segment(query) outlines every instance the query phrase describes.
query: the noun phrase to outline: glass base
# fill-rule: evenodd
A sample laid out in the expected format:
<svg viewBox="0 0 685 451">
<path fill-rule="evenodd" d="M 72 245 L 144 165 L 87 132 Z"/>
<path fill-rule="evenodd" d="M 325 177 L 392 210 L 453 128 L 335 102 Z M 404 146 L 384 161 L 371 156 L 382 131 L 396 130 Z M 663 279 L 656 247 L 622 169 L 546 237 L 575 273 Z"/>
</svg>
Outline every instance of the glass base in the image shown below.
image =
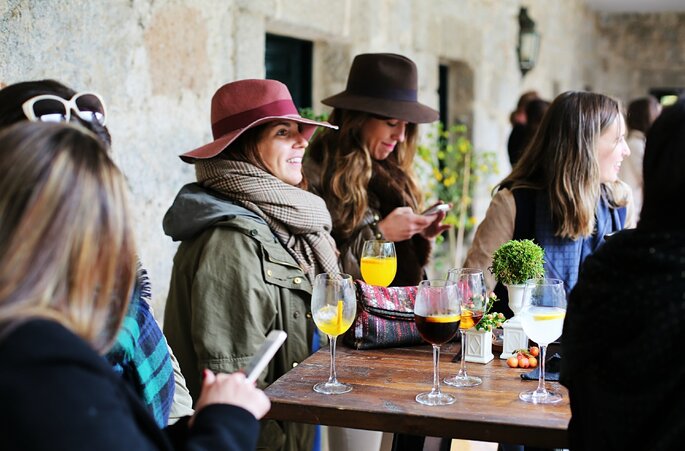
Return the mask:
<svg viewBox="0 0 685 451">
<path fill-rule="evenodd" d="M 558 393 L 545 390 L 536 390 L 532 391 L 520 392 L 519 397 L 522 401 L 537 404 L 552 404 L 557 403 L 562 401 L 562 396 Z"/>
<path fill-rule="evenodd" d="M 457 399 L 452 395 L 440 392 L 436 393 L 432 392 L 424 392 L 426 393 L 421 393 L 416 396 L 416 401 L 424 405 L 433 406 L 444 405 L 448 405 L 453 404 Z"/>
<path fill-rule="evenodd" d="M 456 376 L 449 378 L 443 379 L 444 383 L 455 387 L 468 387 L 477 386 L 482 384 L 482 379 L 478 377 L 470 376 L 466 375 L 465 377 Z"/>
<path fill-rule="evenodd" d="M 316 384 L 313 388 L 314 391 L 319 393 L 326 394 L 343 394 L 352 391 L 353 387 L 351 385 L 342 383 L 337 381 L 333 382 L 324 382 Z"/>
</svg>

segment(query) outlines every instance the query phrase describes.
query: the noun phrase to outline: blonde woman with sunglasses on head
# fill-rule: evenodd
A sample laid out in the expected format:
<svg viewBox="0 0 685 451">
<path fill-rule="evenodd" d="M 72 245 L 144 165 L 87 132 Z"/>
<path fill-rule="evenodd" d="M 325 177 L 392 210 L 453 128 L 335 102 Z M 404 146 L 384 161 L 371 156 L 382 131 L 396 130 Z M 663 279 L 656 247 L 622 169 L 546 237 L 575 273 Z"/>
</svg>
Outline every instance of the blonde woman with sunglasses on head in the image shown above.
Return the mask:
<svg viewBox="0 0 685 451">
<path fill-rule="evenodd" d="M 132 385 L 133 389 L 137 392 L 161 428 L 183 416 L 192 414 L 192 402 L 179 368 L 154 317 L 149 305 L 151 294 L 150 283 L 145 270 L 139 266 L 136 282 L 125 322 L 113 346 L 105 356 L 118 374 Z M 53 79 L 15 83 L 0 90 L 0 130 L 12 124 L 26 120 L 44 122 L 67 122 L 78 123 L 95 134 L 107 148 L 111 144 L 111 137 L 106 127 L 107 115 L 104 101 L 98 94 L 90 92 L 76 92 Z"/>
<path fill-rule="evenodd" d="M 254 450 L 259 430 L 258 420 L 268 411 L 270 404 L 264 393 L 246 381 L 244 374 L 216 374 L 206 371 L 196 413 L 162 432 L 138 397 L 101 356 L 113 344 L 125 315 L 136 275 L 137 264 L 124 178 L 106 153 L 106 149 L 94 134 L 78 125 L 23 122 L 0 131 L 0 233 L 0 400 L 0 435 L 4 449 L 41 450 L 134 450 L 209 449 Z"/>
</svg>

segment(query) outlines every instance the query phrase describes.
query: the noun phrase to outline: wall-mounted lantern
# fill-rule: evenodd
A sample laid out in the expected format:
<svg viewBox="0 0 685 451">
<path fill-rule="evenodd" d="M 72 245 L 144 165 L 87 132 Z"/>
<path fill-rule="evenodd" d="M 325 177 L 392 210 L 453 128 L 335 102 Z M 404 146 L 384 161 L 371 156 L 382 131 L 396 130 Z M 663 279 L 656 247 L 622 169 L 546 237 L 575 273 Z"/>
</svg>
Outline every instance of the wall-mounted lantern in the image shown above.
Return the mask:
<svg viewBox="0 0 685 451">
<path fill-rule="evenodd" d="M 535 66 L 537 62 L 540 42 L 540 35 L 536 30 L 534 21 L 527 15 L 527 8 L 521 7 L 519 15 L 519 23 L 520 27 L 519 34 L 517 51 L 520 70 L 523 76 Z"/>
</svg>

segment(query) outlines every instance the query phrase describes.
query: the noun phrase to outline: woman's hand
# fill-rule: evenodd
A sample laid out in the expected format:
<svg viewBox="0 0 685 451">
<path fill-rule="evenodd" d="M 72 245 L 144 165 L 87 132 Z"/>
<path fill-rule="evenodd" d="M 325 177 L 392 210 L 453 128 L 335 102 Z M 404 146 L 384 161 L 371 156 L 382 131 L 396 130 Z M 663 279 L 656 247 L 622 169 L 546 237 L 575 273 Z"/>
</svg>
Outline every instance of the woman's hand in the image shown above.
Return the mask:
<svg viewBox="0 0 685 451">
<path fill-rule="evenodd" d="M 431 218 L 434 218 L 433 222 L 421 232 L 422 236 L 423 236 L 427 239 L 432 239 L 451 227 L 450 225 L 444 224 L 440 224 L 446 216 L 446 212 L 440 212 L 435 215 L 428 216 Z"/>
<path fill-rule="evenodd" d="M 244 374 L 239 372 L 228 374 L 218 373 L 216 374 L 209 370 L 205 369 L 203 375 L 204 377 L 200 396 L 195 407 L 197 413 L 206 406 L 212 404 L 227 404 L 241 407 L 253 414 L 258 421 L 270 410 L 270 401 L 263 391 L 257 388 L 254 383 L 247 382 Z M 195 416 L 190 421 L 191 427 Z"/>
<path fill-rule="evenodd" d="M 416 214 L 411 207 L 399 207 L 394 209 L 391 213 L 378 223 L 378 228 L 381 232 L 386 240 L 396 242 L 407 240 L 418 233 L 422 233 L 436 221 L 436 215 L 425 216 Z M 437 218 L 444 219 L 445 213 L 438 213 Z"/>
</svg>

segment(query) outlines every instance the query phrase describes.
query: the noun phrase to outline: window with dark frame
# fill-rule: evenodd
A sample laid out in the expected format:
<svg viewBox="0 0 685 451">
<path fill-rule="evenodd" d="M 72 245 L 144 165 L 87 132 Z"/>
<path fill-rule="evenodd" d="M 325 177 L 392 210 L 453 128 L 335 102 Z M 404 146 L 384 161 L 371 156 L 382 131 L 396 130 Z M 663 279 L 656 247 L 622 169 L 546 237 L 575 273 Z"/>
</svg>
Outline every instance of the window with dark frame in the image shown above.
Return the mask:
<svg viewBox="0 0 685 451">
<path fill-rule="evenodd" d="M 312 108 L 312 42 L 289 37 L 270 34 L 266 34 L 265 57 L 266 78 L 280 81 L 288 87 L 297 108 Z"/>
<path fill-rule="evenodd" d="M 439 104 L 439 120 L 445 127 L 449 127 L 448 121 L 449 115 L 448 105 L 449 93 L 449 66 L 440 63 L 439 68 L 439 84 L 438 88 Z"/>
<path fill-rule="evenodd" d="M 662 106 L 667 106 L 672 104 L 676 102 L 679 96 L 685 95 L 685 88 L 653 88 L 649 90 L 649 94 L 657 98 Z"/>
</svg>

